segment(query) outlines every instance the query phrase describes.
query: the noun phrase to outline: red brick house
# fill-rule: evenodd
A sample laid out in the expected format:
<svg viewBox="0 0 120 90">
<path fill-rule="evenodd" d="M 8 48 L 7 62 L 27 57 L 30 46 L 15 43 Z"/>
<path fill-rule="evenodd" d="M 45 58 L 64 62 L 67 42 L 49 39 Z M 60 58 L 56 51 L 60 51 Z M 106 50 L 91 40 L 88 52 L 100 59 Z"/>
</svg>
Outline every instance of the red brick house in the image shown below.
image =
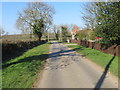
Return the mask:
<svg viewBox="0 0 120 90">
<path fill-rule="evenodd" d="M 74 26 L 74 28 L 71 32 L 72 38 L 74 40 L 76 35 L 79 30 L 77 26 Z"/>
</svg>

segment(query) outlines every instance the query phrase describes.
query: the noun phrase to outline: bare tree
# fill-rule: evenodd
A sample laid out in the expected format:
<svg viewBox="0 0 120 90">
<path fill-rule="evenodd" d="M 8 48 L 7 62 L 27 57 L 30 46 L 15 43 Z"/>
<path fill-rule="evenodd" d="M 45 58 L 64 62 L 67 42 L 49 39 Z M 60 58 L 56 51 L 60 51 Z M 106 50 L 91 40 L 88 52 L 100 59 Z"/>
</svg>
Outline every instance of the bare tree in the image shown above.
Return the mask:
<svg viewBox="0 0 120 90">
<path fill-rule="evenodd" d="M 84 12 L 80 12 L 83 14 L 83 17 L 82 17 L 85 23 L 87 29 L 89 29 L 94 30 L 96 22 L 96 18 L 95 17 L 97 13 L 96 12 L 97 8 L 96 10 L 96 6 L 94 2 L 86 2 L 88 3 L 84 3 L 82 9 L 84 9 Z"/>
<path fill-rule="evenodd" d="M 0 35 L 2 36 L 3 35 L 7 35 L 9 33 L 5 31 L 1 25 L 0 27 Z"/>
<path fill-rule="evenodd" d="M 77 26 L 74 24 L 67 24 L 65 25 L 68 29 L 68 31 L 69 31 L 73 30 L 74 26 Z"/>
<path fill-rule="evenodd" d="M 60 30 L 58 26 L 56 25 L 54 25 L 53 28 L 54 33 L 57 40 L 59 40 L 60 34 Z"/>
<path fill-rule="evenodd" d="M 55 13 L 54 8 L 42 2 L 31 2 L 29 3 L 28 3 L 26 8 L 24 8 L 23 12 L 19 12 L 19 16 L 16 22 L 16 24 L 17 28 L 23 31 L 24 33 L 26 29 L 28 32 L 29 30 L 30 35 L 32 33 L 38 36 L 38 37 L 40 41 L 43 33 L 43 32 L 49 30 L 47 29 L 52 23 L 52 15 Z"/>
</svg>

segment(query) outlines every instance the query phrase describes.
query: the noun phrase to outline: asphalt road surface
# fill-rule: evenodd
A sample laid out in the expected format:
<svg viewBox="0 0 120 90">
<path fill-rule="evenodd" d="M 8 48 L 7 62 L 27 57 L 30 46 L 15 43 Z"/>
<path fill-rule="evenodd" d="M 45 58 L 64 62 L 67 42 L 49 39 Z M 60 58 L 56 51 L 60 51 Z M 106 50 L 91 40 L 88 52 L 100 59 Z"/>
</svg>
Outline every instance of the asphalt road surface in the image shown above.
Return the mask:
<svg viewBox="0 0 120 90">
<path fill-rule="evenodd" d="M 42 73 L 42 75 L 40 79 L 38 80 L 36 85 L 35 86 L 35 87 L 40 88 L 118 88 L 118 82 L 117 78 L 116 78 L 110 74 L 105 74 L 104 69 L 102 69 L 98 66 L 92 62 L 86 59 L 81 55 L 76 53 L 76 52 L 71 49 L 69 49 L 64 45 L 61 43 L 53 42 L 53 43 L 50 48 L 50 52 L 49 59 L 48 59 L 44 69 Z"/>
</svg>

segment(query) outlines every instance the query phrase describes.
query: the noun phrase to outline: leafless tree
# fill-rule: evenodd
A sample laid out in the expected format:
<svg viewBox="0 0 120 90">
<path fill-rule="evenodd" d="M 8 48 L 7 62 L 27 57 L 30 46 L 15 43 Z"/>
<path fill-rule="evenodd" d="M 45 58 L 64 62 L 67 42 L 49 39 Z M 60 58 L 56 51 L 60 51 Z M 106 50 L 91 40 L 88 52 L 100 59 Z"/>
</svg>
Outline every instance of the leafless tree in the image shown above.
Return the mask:
<svg viewBox="0 0 120 90">
<path fill-rule="evenodd" d="M 19 12 L 17 22 L 16 20 L 16 25 L 18 29 L 22 30 L 22 32 L 26 32 L 27 30 L 31 35 L 31 33 L 36 34 L 39 38 L 40 41 L 43 33 L 43 32 L 47 32 L 48 28 L 52 23 L 52 16 L 55 12 L 54 8 L 51 6 L 49 6 L 49 5 L 42 2 L 31 2 L 29 3 L 28 3 L 26 8 L 23 9 L 23 12 Z"/>
</svg>

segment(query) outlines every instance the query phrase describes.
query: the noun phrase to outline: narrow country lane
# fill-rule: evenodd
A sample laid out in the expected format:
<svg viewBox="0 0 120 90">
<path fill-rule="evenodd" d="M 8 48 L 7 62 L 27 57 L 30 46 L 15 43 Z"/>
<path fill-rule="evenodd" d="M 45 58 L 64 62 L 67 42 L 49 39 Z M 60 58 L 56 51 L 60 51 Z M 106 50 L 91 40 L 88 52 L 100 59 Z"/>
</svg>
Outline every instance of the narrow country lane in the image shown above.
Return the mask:
<svg viewBox="0 0 120 90">
<path fill-rule="evenodd" d="M 115 78 L 111 75 L 106 75 L 105 80 L 104 78 L 102 82 L 100 79 L 103 74 L 103 70 L 102 70 L 95 64 L 88 60 L 87 60 L 80 55 L 76 53 L 75 52 L 75 51 L 69 49 L 64 45 L 61 43 L 53 42 L 53 43 L 50 48 L 50 54 L 44 69 L 42 73 L 42 76 L 40 80 L 39 79 L 35 87 L 38 88 L 96 88 L 94 87 L 101 88 L 118 88 L 118 82 L 116 78 Z"/>
</svg>

